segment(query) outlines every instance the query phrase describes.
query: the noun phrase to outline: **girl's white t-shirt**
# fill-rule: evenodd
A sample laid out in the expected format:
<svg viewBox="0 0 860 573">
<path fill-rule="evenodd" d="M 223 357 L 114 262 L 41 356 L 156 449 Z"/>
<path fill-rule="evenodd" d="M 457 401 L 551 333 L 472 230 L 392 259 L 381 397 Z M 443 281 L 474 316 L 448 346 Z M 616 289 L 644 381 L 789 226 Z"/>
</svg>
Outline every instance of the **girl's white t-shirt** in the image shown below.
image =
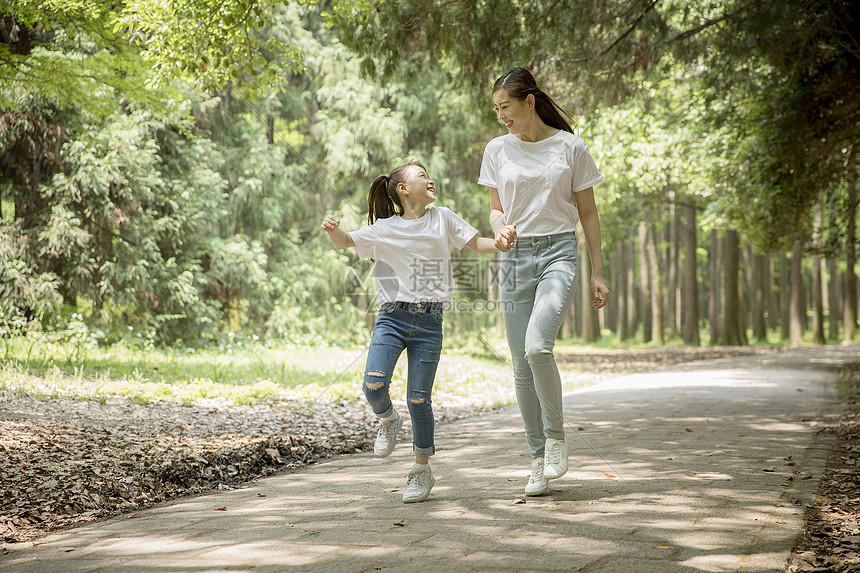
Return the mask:
<svg viewBox="0 0 860 573">
<path fill-rule="evenodd" d="M 582 139 L 568 132 L 559 130 L 555 135 L 537 142 L 522 141 L 511 133 L 491 140 L 485 148 L 478 184 L 497 189 L 508 224 L 516 224 L 518 237 L 542 236 L 574 231 L 579 220 L 574 193 L 584 190 L 604 180 Z"/>
<path fill-rule="evenodd" d="M 364 259 L 375 258 L 375 272 L 379 304 L 390 302 L 440 302 L 452 304 L 453 274 L 451 260 L 451 248 L 462 249 L 479 231 L 449 209 L 444 207 L 429 208 L 423 217 L 411 221 L 397 216 L 376 220 L 373 225 L 349 233 L 354 242 L 357 254 Z"/>
</svg>

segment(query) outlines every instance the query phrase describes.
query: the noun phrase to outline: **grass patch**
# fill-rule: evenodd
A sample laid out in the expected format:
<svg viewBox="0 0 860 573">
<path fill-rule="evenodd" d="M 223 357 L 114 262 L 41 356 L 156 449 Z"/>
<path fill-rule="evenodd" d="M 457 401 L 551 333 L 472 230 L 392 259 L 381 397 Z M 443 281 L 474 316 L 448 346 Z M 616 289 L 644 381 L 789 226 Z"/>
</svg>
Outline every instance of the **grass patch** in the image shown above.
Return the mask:
<svg viewBox="0 0 860 573">
<path fill-rule="evenodd" d="M 837 386 L 838 392 L 841 398 L 849 402 L 860 402 L 860 361 L 843 365 L 840 370 L 837 380 Z"/>
<path fill-rule="evenodd" d="M 6 359 L 0 362 L 0 391 L 43 400 L 52 399 L 93 400 L 103 403 L 117 398 L 141 405 L 162 402 L 189 404 L 218 400 L 234 404 L 256 404 L 296 400 L 311 408 L 315 402 L 364 401 L 362 386 L 367 349 L 320 346 L 273 346 L 251 341 L 198 349 L 180 348 L 136 347 L 124 344 L 88 347 L 84 353 L 78 348 L 71 359 L 67 344 L 23 338 L 18 340 L 6 340 Z M 434 388 L 434 403 L 444 406 L 473 406 L 493 408 L 514 403 L 515 398 L 506 345 L 497 338 L 482 345 L 485 355 L 479 355 L 480 346 L 461 351 L 448 351 L 448 342 L 439 367 Z M 394 373 L 391 391 L 392 399 L 405 401 L 407 362 L 404 352 Z"/>
</svg>

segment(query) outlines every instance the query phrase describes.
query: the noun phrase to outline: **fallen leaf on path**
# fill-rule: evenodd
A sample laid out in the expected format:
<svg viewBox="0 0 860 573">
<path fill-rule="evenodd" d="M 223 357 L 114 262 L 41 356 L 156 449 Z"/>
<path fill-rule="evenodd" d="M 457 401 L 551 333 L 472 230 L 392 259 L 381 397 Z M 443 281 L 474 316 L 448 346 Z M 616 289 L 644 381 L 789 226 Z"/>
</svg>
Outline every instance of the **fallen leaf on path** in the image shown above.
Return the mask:
<svg viewBox="0 0 860 573">
<path fill-rule="evenodd" d="M 398 488 L 388 488 L 383 491 L 386 493 L 398 492 Z"/>
<path fill-rule="evenodd" d="M 604 477 L 611 478 L 617 478 L 617 476 L 609 473 L 604 473 Z"/>
<path fill-rule="evenodd" d="M 526 500 L 524 497 L 516 500 L 513 504 L 526 504 Z"/>
<path fill-rule="evenodd" d="M 767 468 L 763 468 L 762 471 L 765 472 L 771 473 L 775 472 L 775 468 L 773 467 L 769 467 Z"/>
<path fill-rule="evenodd" d="M 685 428 L 685 431 L 688 432 L 693 432 L 693 430 L 689 428 Z"/>
<path fill-rule="evenodd" d="M 128 519 L 136 518 L 140 516 L 140 514 L 138 513 L 135 513 L 128 515 L 127 518 Z"/>
<path fill-rule="evenodd" d="M 266 497 L 266 494 L 258 493 L 257 492 L 257 496 L 260 497 Z"/>
<path fill-rule="evenodd" d="M 405 527 L 406 525 L 403 519 L 401 521 L 393 523 L 393 525 L 401 527 Z"/>
<path fill-rule="evenodd" d="M 225 507 L 219 507 L 221 508 L 217 508 L 213 511 L 225 511 L 228 509 Z"/>
</svg>

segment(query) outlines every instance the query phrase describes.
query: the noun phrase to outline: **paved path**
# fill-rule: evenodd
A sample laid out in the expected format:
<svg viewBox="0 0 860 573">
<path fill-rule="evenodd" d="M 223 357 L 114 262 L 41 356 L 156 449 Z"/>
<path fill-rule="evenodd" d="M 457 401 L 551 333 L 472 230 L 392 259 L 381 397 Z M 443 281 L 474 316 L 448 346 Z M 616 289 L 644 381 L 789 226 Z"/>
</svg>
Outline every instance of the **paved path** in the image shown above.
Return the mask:
<svg viewBox="0 0 860 573">
<path fill-rule="evenodd" d="M 269 477 L 245 489 L 196 497 L 144 511 L 134 519 L 122 517 L 47 536 L 37 547 L 22 544 L 0 559 L 2 572 L 289 572 L 449 571 L 722 572 L 783 570 L 803 522 L 804 503 L 812 502 L 832 441 L 817 434 L 813 420 L 837 409 L 834 366 L 860 358 L 860 346 L 799 349 L 783 354 L 701 362 L 665 371 L 618 378 L 565 396 L 565 414 L 572 446 L 572 472 L 551 484 L 548 496 L 522 499 L 530 464 L 516 407 L 441 426 L 437 438 L 439 451 L 431 463 L 438 481 L 427 503 L 404 505 L 399 501 L 411 458 L 410 446 L 401 443 L 391 457 L 379 460 L 368 453 L 338 457 L 298 472 Z"/>
</svg>

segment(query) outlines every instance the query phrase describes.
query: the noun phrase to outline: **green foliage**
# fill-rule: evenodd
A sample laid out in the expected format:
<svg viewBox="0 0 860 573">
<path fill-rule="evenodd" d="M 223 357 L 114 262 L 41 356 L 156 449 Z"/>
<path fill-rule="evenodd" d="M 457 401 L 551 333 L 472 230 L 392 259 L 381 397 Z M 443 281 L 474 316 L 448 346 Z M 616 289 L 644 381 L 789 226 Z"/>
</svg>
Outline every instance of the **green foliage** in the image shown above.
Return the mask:
<svg viewBox="0 0 860 573">
<path fill-rule="evenodd" d="M 138 50 L 117 30 L 111 28 L 110 22 L 117 17 L 117 3 L 100 0 L 89 2 L 48 0 L 19 0 L 12 4 L 0 4 L 0 109 L 17 109 L 26 107 L 34 95 L 50 102 L 60 109 L 74 109 L 85 114 L 104 116 L 113 112 L 120 100 L 137 103 L 161 110 L 171 105 L 165 97 L 176 97 L 175 90 L 166 88 L 159 91 L 144 88 L 150 68 L 138 55 Z"/>
<path fill-rule="evenodd" d="M 302 69 L 301 29 L 295 4 L 280 7 L 277 3 L 254 0 L 179 0 L 168 2 L 136 0 L 126 3 L 122 10 L 111 18 L 113 33 L 123 32 L 131 37 L 140 48 L 143 61 L 151 65 L 154 73 L 149 85 L 159 86 L 165 82 L 181 79 L 202 90 L 217 91 L 231 84 L 239 86 L 245 97 L 254 100 L 278 87 L 284 76 Z M 289 33 L 294 29 L 298 30 L 296 35 Z M 279 33 L 270 33 L 274 27 Z"/>
<path fill-rule="evenodd" d="M 59 280 L 54 273 L 38 273 L 32 258 L 27 253 L 28 243 L 22 233 L 19 225 L 0 220 L 0 336 L 4 336 L 23 327 L 32 320 L 43 320 L 50 325 L 52 314 L 56 312 L 62 302 L 62 297 L 58 294 Z"/>
</svg>

